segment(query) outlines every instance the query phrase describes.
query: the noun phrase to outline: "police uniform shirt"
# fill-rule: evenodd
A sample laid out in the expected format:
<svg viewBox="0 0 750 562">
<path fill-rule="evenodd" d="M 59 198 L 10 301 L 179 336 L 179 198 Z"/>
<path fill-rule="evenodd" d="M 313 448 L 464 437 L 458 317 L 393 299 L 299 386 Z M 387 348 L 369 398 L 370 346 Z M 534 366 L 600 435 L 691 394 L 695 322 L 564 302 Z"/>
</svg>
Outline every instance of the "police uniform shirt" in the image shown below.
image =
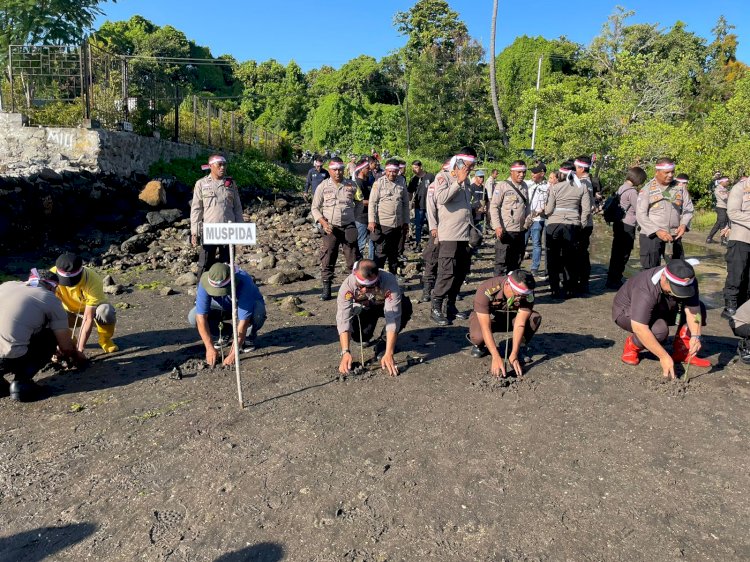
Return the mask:
<svg viewBox="0 0 750 562">
<path fill-rule="evenodd" d="M 501 228 L 510 232 L 519 232 L 524 230 L 524 226 L 528 212 L 528 188 L 525 180 L 516 185 L 509 179 L 497 185 L 490 206 L 491 225 L 493 229 Z"/>
<path fill-rule="evenodd" d="M 452 241 L 468 241 L 472 222 L 471 191 L 468 178 L 463 182 L 459 183 L 457 179 L 448 172 L 442 171 L 436 176 L 435 185 L 435 200 L 437 205 L 438 227 L 438 238 L 441 242 Z"/>
<path fill-rule="evenodd" d="M 404 183 L 397 178 L 395 182 L 390 181 L 385 175 L 376 181 L 371 190 L 368 207 L 368 218 L 370 223 L 375 223 L 381 226 L 392 228 L 399 227 L 409 222 L 409 202 L 408 191 Z"/>
<path fill-rule="evenodd" d="M 587 224 L 591 213 L 591 200 L 586 194 L 586 188 L 576 185 L 574 181 L 561 181 L 550 187 L 547 203 L 545 207 L 545 213 L 548 225 L 559 224 L 579 226 Z"/>
<path fill-rule="evenodd" d="M 377 307 L 383 307 L 387 332 L 398 332 L 401 326 L 402 309 L 401 305 L 402 295 L 396 276 L 388 272 L 380 270 L 379 275 L 379 280 L 376 285 L 369 287 L 364 287 L 358 284 L 354 274 L 350 274 L 344 281 L 339 290 L 337 300 L 337 328 L 339 334 L 352 331 L 352 321 L 354 317 L 354 306 L 360 306 L 366 309 Z"/>
<path fill-rule="evenodd" d="M 428 187 L 426 195 L 426 211 L 428 226 L 431 231 L 437 229 L 438 225 L 438 217 L 437 204 L 435 198 L 435 182 L 433 181 Z"/>
<path fill-rule="evenodd" d="M 593 209 L 595 200 L 594 193 L 594 188 L 591 180 L 588 175 L 580 178 L 581 184 L 585 187 L 587 192 L 587 196 L 589 200 L 589 208 Z M 593 227 L 593 213 L 590 213 L 584 224 L 582 220 L 582 225 L 588 227 Z"/>
<path fill-rule="evenodd" d="M 227 223 L 231 222 L 244 223 L 242 207 L 237 187 L 231 178 L 226 178 L 215 180 L 210 175 L 198 180 L 195 184 L 191 206 L 191 235 L 199 235 L 202 227 L 202 223 Z"/>
<path fill-rule="evenodd" d="M 714 191 L 714 196 L 716 200 L 716 208 L 721 208 L 726 209 L 729 195 L 729 189 L 725 186 L 721 184 L 716 184 Z"/>
<path fill-rule="evenodd" d="M 729 194 L 727 206 L 727 214 L 731 222 L 730 241 L 738 241 L 750 244 L 750 178 L 736 183 L 732 188 Z"/>
<path fill-rule="evenodd" d="M 314 220 L 318 222 L 320 218 L 325 218 L 331 225 L 339 227 L 346 226 L 354 222 L 356 207 L 358 203 L 355 198 L 358 190 L 356 184 L 348 179 L 337 185 L 331 178 L 327 178 L 317 188 L 314 195 L 311 209 Z"/>
<path fill-rule="evenodd" d="M 638 196 L 636 208 L 636 218 L 643 235 L 650 236 L 660 230 L 671 233 L 681 225 L 689 226 L 693 215 L 694 207 L 686 187 L 681 187 L 674 181 L 668 186 L 661 185 L 654 177 L 641 191 Z"/>
</svg>

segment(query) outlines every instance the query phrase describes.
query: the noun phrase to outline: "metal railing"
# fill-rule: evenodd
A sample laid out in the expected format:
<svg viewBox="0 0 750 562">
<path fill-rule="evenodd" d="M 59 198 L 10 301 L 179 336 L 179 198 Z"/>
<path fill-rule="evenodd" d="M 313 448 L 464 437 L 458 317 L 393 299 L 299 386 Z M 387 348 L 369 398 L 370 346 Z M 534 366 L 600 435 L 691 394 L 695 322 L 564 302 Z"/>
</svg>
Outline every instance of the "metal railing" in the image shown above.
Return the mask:
<svg viewBox="0 0 750 562">
<path fill-rule="evenodd" d="M 196 66 L 227 63 L 213 59 L 172 59 L 126 55 L 109 52 L 93 39 L 87 39 L 81 46 L 11 45 L 8 51 L 8 79 L 1 87 L 2 110 L 25 113 L 31 125 L 52 126 L 79 126 L 83 124 L 110 130 L 120 130 L 218 149 L 240 152 L 250 148 L 258 149 L 270 157 L 278 156 L 282 138 L 277 133 L 258 126 L 238 110 L 241 97 L 213 97 L 206 93 L 192 91 L 189 79 Z"/>
</svg>

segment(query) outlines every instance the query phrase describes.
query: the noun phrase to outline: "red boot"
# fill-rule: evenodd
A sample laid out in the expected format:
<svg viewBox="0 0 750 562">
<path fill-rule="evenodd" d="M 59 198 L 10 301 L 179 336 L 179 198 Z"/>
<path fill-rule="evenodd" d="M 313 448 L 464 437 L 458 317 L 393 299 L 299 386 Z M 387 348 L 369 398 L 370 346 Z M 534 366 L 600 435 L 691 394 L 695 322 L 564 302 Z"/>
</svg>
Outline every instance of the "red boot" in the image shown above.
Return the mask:
<svg viewBox="0 0 750 562">
<path fill-rule="evenodd" d="M 690 333 L 687 325 L 683 325 L 674 338 L 672 358 L 675 362 L 687 362 L 691 365 L 699 367 L 709 367 L 712 365 L 708 360 L 694 356 L 688 358 L 690 342 Z"/>
<path fill-rule="evenodd" d="M 636 346 L 634 342 L 632 336 L 628 336 L 625 341 L 623 353 L 621 359 L 625 363 L 631 365 L 638 365 L 640 361 L 639 352 L 643 350 L 643 348 Z"/>
</svg>

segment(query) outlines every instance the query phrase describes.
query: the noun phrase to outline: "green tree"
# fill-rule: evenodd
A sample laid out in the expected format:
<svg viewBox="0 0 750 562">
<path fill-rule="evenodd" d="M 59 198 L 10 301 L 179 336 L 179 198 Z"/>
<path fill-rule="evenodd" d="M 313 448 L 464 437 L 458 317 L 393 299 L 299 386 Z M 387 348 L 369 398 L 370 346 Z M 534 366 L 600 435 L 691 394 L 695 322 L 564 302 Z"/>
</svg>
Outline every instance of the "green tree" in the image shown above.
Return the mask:
<svg viewBox="0 0 750 562">
<path fill-rule="evenodd" d="M 416 60 L 426 49 L 435 48 L 449 56 L 457 46 L 464 42 L 468 36 L 467 26 L 460 20 L 457 12 L 453 11 L 446 0 L 418 0 L 407 12 L 397 12 L 394 18 L 394 24 L 400 34 L 408 36 L 405 52 L 407 60 Z"/>
</svg>

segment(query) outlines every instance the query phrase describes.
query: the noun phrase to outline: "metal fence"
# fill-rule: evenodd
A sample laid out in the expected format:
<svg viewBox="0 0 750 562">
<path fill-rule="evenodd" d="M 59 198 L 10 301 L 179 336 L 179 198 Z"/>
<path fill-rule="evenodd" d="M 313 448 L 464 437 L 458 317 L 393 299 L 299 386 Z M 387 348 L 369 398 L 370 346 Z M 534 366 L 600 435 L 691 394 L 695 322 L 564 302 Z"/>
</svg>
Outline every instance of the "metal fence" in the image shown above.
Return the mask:
<svg viewBox="0 0 750 562">
<path fill-rule="evenodd" d="M 2 110 L 25 113 L 31 125 L 72 127 L 83 125 L 115 130 L 121 130 L 219 149 L 240 152 L 250 148 L 258 149 L 270 157 L 278 156 L 282 139 L 277 133 L 258 126 L 236 109 L 241 101 L 240 97 L 216 97 L 192 91 L 189 81 L 190 73 L 199 65 L 218 64 L 213 59 L 174 59 L 132 56 L 109 52 L 91 39 L 80 46 L 44 46 L 14 45 L 9 47 L 8 58 L 9 80 L 2 86 Z"/>
</svg>

